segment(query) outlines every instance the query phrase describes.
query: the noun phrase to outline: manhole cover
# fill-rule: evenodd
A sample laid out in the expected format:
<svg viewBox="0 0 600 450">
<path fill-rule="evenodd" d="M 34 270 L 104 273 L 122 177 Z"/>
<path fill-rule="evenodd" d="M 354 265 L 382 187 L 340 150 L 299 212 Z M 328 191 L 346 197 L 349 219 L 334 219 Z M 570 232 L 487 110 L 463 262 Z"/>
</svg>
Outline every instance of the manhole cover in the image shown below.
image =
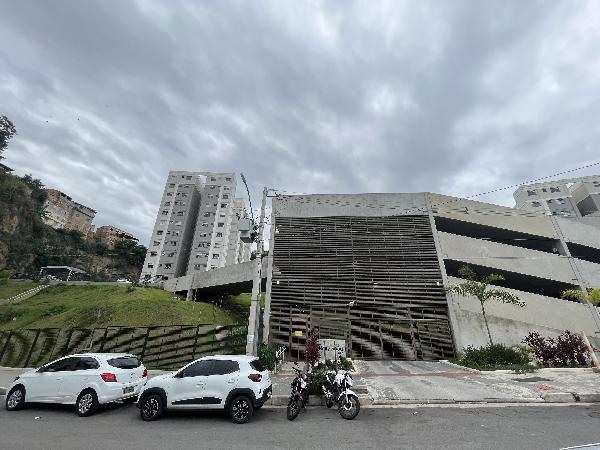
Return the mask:
<svg viewBox="0 0 600 450">
<path fill-rule="evenodd" d="M 522 382 L 536 382 L 547 381 L 551 381 L 550 379 L 546 379 L 541 377 L 530 377 L 528 378 L 519 378 L 513 379 L 513 381 Z"/>
</svg>

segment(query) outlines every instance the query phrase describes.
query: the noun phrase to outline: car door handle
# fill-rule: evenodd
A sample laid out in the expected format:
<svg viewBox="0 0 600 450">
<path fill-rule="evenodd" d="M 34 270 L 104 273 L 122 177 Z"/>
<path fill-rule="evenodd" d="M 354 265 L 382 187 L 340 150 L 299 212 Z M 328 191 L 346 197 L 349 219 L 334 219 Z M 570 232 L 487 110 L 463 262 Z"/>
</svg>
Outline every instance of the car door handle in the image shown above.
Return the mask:
<svg viewBox="0 0 600 450">
<path fill-rule="evenodd" d="M 200 383 L 196 384 L 196 387 L 204 387 L 205 385 L 205 383 Z"/>
<path fill-rule="evenodd" d="M 235 381 L 235 379 L 231 379 L 226 382 L 229 384 L 233 384 Z"/>
</svg>

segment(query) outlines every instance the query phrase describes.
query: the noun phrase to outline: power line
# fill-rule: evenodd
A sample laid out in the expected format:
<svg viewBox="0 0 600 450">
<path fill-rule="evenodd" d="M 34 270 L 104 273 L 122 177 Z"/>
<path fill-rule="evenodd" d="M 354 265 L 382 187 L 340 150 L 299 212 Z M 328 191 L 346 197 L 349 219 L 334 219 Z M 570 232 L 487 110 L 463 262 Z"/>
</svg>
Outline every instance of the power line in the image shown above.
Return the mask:
<svg viewBox="0 0 600 450">
<path fill-rule="evenodd" d="M 458 197 L 448 201 L 430 205 L 433 207 L 443 206 L 461 201 L 472 199 L 486 195 L 534 183 L 543 180 L 574 172 L 588 168 L 600 165 L 600 161 L 595 162 L 541 177 L 519 183 L 493 189 L 476 194 L 464 197 Z M 511 210 L 515 212 L 515 214 L 520 215 L 537 214 L 541 216 L 545 216 L 549 215 L 544 211 L 522 210 L 515 210 L 515 208 L 506 207 L 506 210 L 468 210 L 475 212 L 501 212 L 505 214 Z M 396 207 L 371 203 L 354 202 L 348 202 L 345 206 L 366 207 L 396 209 Z M 428 212 L 428 207 L 402 208 L 398 204 L 397 206 L 405 213 L 419 211 L 424 212 Z M 340 195 L 338 194 L 314 194 L 291 192 L 295 195 L 309 196 L 316 195 Z M 291 191 L 279 191 L 286 194 L 284 197 Z M 436 195 L 446 195 L 433 193 Z M 323 202 L 329 203 L 327 200 Z"/>
</svg>

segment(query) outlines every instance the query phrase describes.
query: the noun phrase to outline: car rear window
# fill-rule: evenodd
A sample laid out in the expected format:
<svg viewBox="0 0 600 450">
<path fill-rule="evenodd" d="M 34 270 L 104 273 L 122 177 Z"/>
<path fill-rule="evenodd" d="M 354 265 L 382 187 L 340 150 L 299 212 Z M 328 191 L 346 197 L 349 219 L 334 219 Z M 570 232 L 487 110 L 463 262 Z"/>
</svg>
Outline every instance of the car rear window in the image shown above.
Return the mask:
<svg viewBox="0 0 600 450">
<path fill-rule="evenodd" d="M 250 362 L 250 366 L 255 370 L 262 372 L 267 370 L 263 363 L 258 359 L 257 359 Z"/>
<path fill-rule="evenodd" d="M 121 357 L 110 359 L 106 362 L 110 365 L 117 368 L 124 369 L 133 369 L 139 367 L 142 363 L 135 357 L 125 356 L 127 357 Z"/>
</svg>

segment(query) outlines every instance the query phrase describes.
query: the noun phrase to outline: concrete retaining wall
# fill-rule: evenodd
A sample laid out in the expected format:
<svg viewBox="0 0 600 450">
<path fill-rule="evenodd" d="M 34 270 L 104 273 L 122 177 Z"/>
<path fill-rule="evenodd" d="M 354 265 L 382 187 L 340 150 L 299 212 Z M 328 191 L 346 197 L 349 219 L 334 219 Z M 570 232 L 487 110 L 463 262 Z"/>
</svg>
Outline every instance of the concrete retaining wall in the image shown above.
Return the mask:
<svg viewBox="0 0 600 450">
<path fill-rule="evenodd" d="M 494 342 L 509 345 L 519 344 L 530 331 L 537 331 L 546 336 L 555 336 L 566 330 L 578 333 L 583 329 L 597 347 L 600 346 L 600 339 L 594 337 L 599 330 L 592 314 L 598 314 L 596 309 L 585 304 L 552 298 L 513 290 L 505 289 L 518 295 L 527 304 L 523 308 L 516 306 L 504 304 L 491 300 L 486 306 L 486 312 L 492 336 Z M 458 352 L 469 345 L 478 346 L 487 345 L 488 340 L 479 301 L 474 297 L 464 297 L 452 293 L 449 297 L 449 306 L 452 310 L 451 318 Z M 463 281 L 457 278 L 448 277 L 449 284 L 456 284 Z"/>
</svg>

